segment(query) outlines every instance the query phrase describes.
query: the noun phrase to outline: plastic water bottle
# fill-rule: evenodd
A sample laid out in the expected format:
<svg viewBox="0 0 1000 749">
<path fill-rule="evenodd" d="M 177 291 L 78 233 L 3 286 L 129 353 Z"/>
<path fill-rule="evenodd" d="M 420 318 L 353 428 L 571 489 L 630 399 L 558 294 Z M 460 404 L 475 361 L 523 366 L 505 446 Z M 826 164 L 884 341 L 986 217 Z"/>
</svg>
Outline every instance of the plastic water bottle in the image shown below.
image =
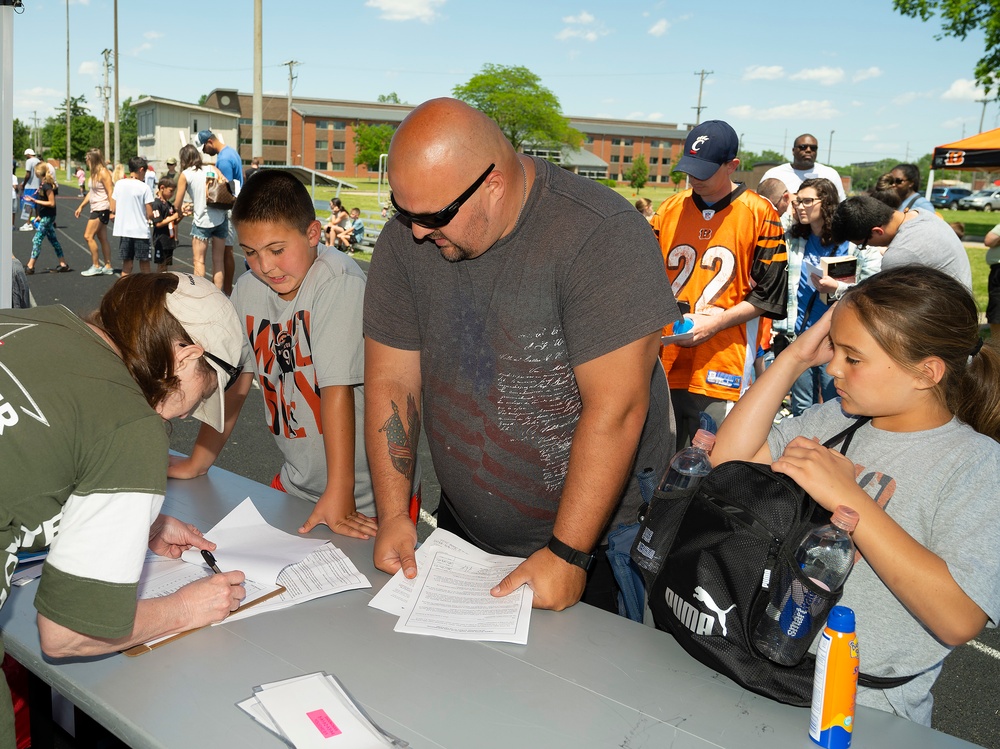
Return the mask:
<svg viewBox="0 0 1000 749">
<path fill-rule="evenodd" d="M 692 441 L 692 445 L 675 454 L 657 489 L 664 492 L 695 488 L 704 476 L 708 474 L 712 467 L 709 454 L 715 443 L 715 434 L 703 429 L 698 429 Z M 652 499 L 646 511 L 639 529 L 634 547 L 639 556 L 632 559 L 642 568 L 653 575 L 657 574 L 662 564 L 663 558 L 662 551 L 656 548 L 653 529 L 649 523 L 650 513 L 653 503 L 660 500 Z"/>
<path fill-rule="evenodd" d="M 781 586 L 774 586 L 766 611 L 754 631 L 754 642 L 761 654 L 778 664 L 789 666 L 797 664 L 809 649 L 818 624 L 813 618 L 821 612 L 826 602 L 792 576 Z M 833 514 L 830 524 L 818 527 L 806 535 L 796 552 L 795 559 L 804 575 L 818 588 L 831 591 L 839 588 L 847 578 L 854 563 L 855 547 L 850 535 L 856 527 L 859 517 L 857 512 L 845 506 L 838 506 Z"/>
<path fill-rule="evenodd" d="M 714 446 L 716 435 L 704 429 L 699 429 L 693 437 L 691 446 L 681 450 L 671 460 L 669 466 L 660 483 L 658 489 L 663 492 L 691 489 L 696 487 L 703 477 L 709 473 L 712 467 L 709 454 Z"/>
<path fill-rule="evenodd" d="M 857 685 L 859 673 L 859 651 L 855 628 L 855 614 L 849 607 L 835 606 L 831 611 L 817 650 L 809 730 L 809 736 L 816 744 L 827 749 L 846 749 L 850 746 L 853 733 Z"/>
</svg>

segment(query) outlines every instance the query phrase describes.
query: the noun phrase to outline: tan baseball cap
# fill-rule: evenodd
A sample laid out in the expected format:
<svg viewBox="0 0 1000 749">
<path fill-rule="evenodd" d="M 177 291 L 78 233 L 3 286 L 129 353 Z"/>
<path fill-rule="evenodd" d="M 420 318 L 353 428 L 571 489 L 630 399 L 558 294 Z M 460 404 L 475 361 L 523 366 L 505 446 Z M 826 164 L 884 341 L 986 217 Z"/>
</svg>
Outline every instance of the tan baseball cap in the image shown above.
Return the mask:
<svg viewBox="0 0 1000 749">
<path fill-rule="evenodd" d="M 181 324 L 194 343 L 205 349 L 205 359 L 218 376 L 218 388 L 195 408 L 191 415 L 222 433 L 225 421 L 225 402 L 224 393 L 236 380 L 241 372 L 243 337 L 242 328 L 236 311 L 229 299 L 208 279 L 181 272 L 173 272 L 178 278 L 178 288 L 166 297 L 166 308 Z"/>
</svg>

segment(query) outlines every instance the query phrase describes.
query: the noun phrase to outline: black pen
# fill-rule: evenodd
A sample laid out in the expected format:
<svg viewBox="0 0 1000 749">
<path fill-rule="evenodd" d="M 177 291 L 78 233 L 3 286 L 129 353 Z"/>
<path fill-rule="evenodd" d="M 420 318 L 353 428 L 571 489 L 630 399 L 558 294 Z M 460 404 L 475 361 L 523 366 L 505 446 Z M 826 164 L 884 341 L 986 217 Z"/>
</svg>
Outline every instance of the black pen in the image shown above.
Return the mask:
<svg viewBox="0 0 1000 749">
<path fill-rule="evenodd" d="M 215 574 L 222 574 L 221 570 L 218 566 L 214 555 L 210 551 L 202 549 L 200 553 L 205 561 Z"/>
</svg>

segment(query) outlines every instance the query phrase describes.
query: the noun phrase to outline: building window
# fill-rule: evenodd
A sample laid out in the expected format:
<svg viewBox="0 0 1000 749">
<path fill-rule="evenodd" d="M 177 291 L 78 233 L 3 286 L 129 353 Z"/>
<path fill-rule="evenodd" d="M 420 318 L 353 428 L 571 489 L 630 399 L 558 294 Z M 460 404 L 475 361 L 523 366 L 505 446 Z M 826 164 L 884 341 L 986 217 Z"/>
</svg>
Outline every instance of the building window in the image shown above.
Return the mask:
<svg viewBox="0 0 1000 749">
<path fill-rule="evenodd" d="M 333 121 L 333 130 L 346 130 L 346 123 L 342 121 Z"/>
<path fill-rule="evenodd" d="M 318 150 L 326 150 L 328 146 L 328 140 L 317 140 L 315 143 L 315 148 Z"/>
<path fill-rule="evenodd" d="M 627 164 L 631 164 L 632 162 L 632 157 L 630 156 L 624 156 L 623 161 L 622 163 Z"/>
<path fill-rule="evenodd" d="M 324 160 L 317 160 L 315 163 L 315 170 L 327 170 L 327 162 Z"/>
<path fill-rule="evenodd" d="M 620 161 L 620 157 L 617 155 L 612 155 L 610 159 L 611 163 L 617 163 Z"/>
<path fill-rule="evenodd" d="M 622 142 L 622 138 L 612 138 L 611 143 L 611 145 L 616 146 L 620 146 Z"/>
<path fill-rule="evenodd" d="M 139 137 L 150 136 L 154 136 L 154 122 L 152 109 L 145 109 L 137 113 L 137 133 Z"/>
<path fill-rule="evenodd" d="M 595 141 L 594 140 L 592 136 L 588 134 L 584 134 L 584 137 L 583 142 L 586 144 L 591 144 Z"/>
<path fill-rule="evenodd" d="M 266 139 L 262 139 L 262 145 L 267 146 L 287 146 L 287 140 Z"/>
<path fill-rule="evenodd" d="M 631 139 L 625 139 L 623 143 L 624 146 L 629 147 L 633 145 L 633 140 Z"/>
<path fill-rule="evenodd" d="M 649 160 L 649 164 L 651 165 L 655 165 L 659 163 L 659 158 L 657 157 L 650 157 Z"/>
<path fill-rule="evenodd" d="M 345 150 L 345 141 L 333 141 L 333 150 Z"/>
<path fill-rule="evenodd" d="M 331 171 L 344 171 L 344 162 L 331 162 L 329 167 Z"/>
<path fill-rule="evenodd" d="M 264 120 L 262 120 L 262 126 L 276 126 L 287 127 L 287 121 L 283 120 Z M 238 122 L 241 125 L 252 126 L 253 122 L 252 118 L 240 118 Z"/>
<path fill-rule="evenodd" d="M 665 183 L 671 181 L 671 179 L 670 175 L 660 175 L 660 181 Z"/>
</svg>

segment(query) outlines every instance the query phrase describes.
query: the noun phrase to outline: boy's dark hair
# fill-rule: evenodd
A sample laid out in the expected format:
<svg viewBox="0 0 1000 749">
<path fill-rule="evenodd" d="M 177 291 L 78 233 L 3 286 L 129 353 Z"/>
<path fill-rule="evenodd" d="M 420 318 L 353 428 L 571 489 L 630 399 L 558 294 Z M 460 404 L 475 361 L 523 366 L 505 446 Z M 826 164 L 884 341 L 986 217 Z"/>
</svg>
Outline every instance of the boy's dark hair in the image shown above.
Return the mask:
<svg viewBox="0 0 1000 749">
<path fill-rule="evenodd" d="M 176 181 L 169 177 L 164 177 L 158 181 L 158 186 L 162 188 L 176 188 Z"/>
<path fill-rule="evenodd" d="M 129 159 L 128 166 L 130 173 L 138 173 L 140 169 L 144 169 L 148 167 L 148 162 L 144 157 L 136 156 Z"/>
<path fill-rule="evenodd" d="M 267 169 L 259 172 L 243 186 L 232 210 L 232 219 L 237 226 L 242 223 L 286 223 L 296 228 L 300 233 L 305 234 L 310 224 L 316 220 L 315 208 L 306 188 L 297 178 L 287 171 L 274 169 Z"/>
<path fill-rule="evenodd" d="M 861 246 L 867 244 L 875 227 L 882 227 L 888 224 L 895 210 L 889 206 L 870 196 L 862 195 L 852 197 L 840 203 L 833 217 L 831 229 L 833 241 L 839 244 L 846 240 Z"/>
</svg>

